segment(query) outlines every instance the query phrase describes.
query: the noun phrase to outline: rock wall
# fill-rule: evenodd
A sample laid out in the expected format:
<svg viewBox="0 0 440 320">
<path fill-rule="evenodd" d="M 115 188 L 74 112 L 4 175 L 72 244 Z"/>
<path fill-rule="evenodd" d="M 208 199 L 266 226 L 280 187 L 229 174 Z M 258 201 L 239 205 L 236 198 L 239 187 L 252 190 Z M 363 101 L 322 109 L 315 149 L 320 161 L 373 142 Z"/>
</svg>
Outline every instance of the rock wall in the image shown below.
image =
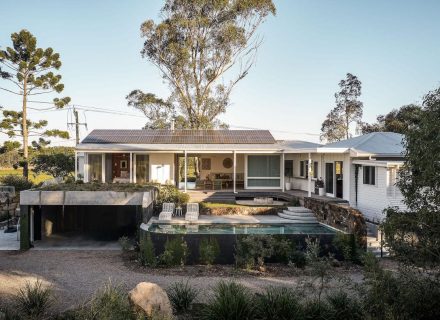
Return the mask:
<svg viewBox="0 0 440 320">
<path fill-rule="evenodd" d="M 225 207 L 216 207 L 212 208 L 206 207 L 201 208 L 201 214 L 218 216 L 221 215 L 276 215 L 279 210 L 283 209 L 283 207 L 262 207 L 246 206 L 228 207 L 226 204 Z"/>
<path fill-rule="evenodd" d="M 312 210 L 316 215 L 317 219 L 321 222 L 348 233 L 354 234 L 359 244 L 366 248 L 367 244 L 367 227 L 365 219 L 360 211 L 351 207 L 346 203 L 341 203 L 331 202 L 321 199 L 305 197 L 304 202 L 305 207 Z"/>
</svg>

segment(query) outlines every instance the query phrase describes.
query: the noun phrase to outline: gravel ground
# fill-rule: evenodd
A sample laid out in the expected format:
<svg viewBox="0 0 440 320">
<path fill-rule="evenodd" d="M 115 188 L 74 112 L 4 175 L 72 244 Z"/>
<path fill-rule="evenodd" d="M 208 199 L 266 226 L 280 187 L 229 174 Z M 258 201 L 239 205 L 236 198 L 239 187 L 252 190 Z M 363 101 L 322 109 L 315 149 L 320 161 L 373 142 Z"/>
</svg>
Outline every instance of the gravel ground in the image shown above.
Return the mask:
<svg viewBox="0 0 440 320">
<path fill-rule="evenodd" d="M 180 270 L 174 273 L 170 271 L 164 273 L 163 271 L 145 270 L 131 266 L 123 259 L 120 251 L 41 251 L 31 250 L 26 252 L 0 251 L 0 300 L 9 297 L 14 294 L 28 281 L 42 280 L 45 284 L 53 286 L 57 300 L 57 305 L 61 310 L 71 308 L 86 301 L 99 288 L 110 279 L 113 283 L 123 285 L 128 291 L 138 283 L 144 281 L 156 283 L 165 288 L 170 284 L 177 281 L 189 279 L 190 283 L 202 290 L 208 289 L 221 280 L 233 278 L 255 291 L 271 285 L 276 286 L 296 286 L 306 278 L 305 276 L 276 276 L 236 274 L 207 274 L 197 275 L 196 269 L 188 269 L 189 277 L 185 271 Z M 346 274 L 356 281 L 361 281 L 362 277 L 359 271 L 353 270 Z M 207 295 L 201 294 L 201 299 Z"/>
</svg>

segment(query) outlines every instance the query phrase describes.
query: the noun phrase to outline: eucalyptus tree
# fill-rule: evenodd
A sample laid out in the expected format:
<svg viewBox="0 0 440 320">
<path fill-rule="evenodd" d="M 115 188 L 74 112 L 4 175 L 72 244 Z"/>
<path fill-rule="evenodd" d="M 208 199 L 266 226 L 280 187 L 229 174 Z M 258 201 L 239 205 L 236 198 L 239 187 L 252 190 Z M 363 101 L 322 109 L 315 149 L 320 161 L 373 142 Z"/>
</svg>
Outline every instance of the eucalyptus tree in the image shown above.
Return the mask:
<svg viewBox="0 0 440 320">
<path fill-rule="evenodd" d="M 167 0 L 161 11 L 162 20 L 158 23 L 148 19 L 141 26 L 141 34 L 145 40 L 141 55 L 158 68 L 165 82 L 169 85 L 170 95 L 164 100 L 151 93 L 145 93 L 140 90 L 134 90 L 127 97 L 129 105 L 143 111 L 149 122 L 147 126 L 153 128 L 168 128 L 172 118 L 178 117 L 180 126 L 190 128 L 210 128 L 222 125 L 217 117 L 225 112 L 230 103 L 230 94 L 239 81 L 245 78 L 255 61 L 257 51 L 263 40 L 257 33 L 258 27 L 264 22 L 268 15 L 275 15 L 276 9 L 272 0 Z"/>
<path fill-rule="evenodd" d="M 35 129 L 41 129 L 43 123 L 39 122 L 35 123 L 30 122 L 27 115 L 27 104 L 29 97 L 54 92 L 58 94 L 63 91 L 64 86 L 61 82 L 62 76 L 53 72 L 60 69 L 61 65 L 60 56 L 50 47 L 45 49 L 37 47 L 37 39 L 28 30 L 21 30 L 20 32 L 11 34 L 12 47 L 8 47 L 4 50 L 0 50 L 0 77 L 14 84 L 16 90 L 5 87 L 0 87 L 1 89 L 16 95 L 21 96 L 22 104 L 22 112 L 15 115 L 10 114 L 10 118 L 16 116 L 21 118 L 21 134 L 23 141 L 23 173 L 24 177 L 28 178 L 28 159 L 29 153 L 28 149 L 29 145 L 28 141 L 29 137 L 29 124 L 33 125 Z M 71 101 L 69 97 L 57 98 L 53 98 L 53 103 L 56 108 L 62 108 Z M 66 136 L 65 132 L 52 131 L 52 134 L 62 137 Z"/>
<path fill-rule="evenodd" d="M 327 116 L 322 125 L 321 132 L 321 140 L 325 140 L 329 142 L 338 141 L 350 138 L 350 125 L 354 122 L 359 128 L 362 124 L 363 104 L 359 99 L 362 87 L 361 81 L 354 75 L 350 73 L 347 73 L 346 78 L 339 82 L 340 91 L 335 94 L 335 99 L 336 105 Z"/>
</svg>

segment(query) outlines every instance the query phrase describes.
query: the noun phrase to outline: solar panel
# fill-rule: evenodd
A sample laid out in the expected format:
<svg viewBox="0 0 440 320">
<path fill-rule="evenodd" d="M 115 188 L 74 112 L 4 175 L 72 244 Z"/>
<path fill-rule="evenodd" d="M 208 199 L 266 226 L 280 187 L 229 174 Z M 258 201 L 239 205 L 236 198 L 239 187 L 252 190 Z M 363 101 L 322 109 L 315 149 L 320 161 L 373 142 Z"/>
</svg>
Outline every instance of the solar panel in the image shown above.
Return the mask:
<svg viewBox="0 0 440 320">
<path fill-rule="evenodd" d="M 192 130 L 188 129 L 180 130 L 126 130 L 101 129 L 97 130 L 93 130 L 81 143 L 107 144 L 111 143 L 132 144 L 274 144 L 276 141 L 268 130 Z"/>
</svg>

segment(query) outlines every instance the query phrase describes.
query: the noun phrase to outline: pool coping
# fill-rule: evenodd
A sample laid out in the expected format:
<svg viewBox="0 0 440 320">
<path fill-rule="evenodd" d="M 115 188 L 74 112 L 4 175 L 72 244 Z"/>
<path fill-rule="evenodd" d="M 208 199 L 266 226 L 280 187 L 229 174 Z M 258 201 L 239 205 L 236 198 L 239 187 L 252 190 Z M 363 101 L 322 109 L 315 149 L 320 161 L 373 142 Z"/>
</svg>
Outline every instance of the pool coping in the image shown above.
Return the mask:
<svg viewBox="0 0 440 320">
<path fill-rule="evenodd" d="M 173 217 L 173 219 L 164 221 L 157 218 L 159 217 L 153 217 L 146 223 L 142 223 L 140 226 L 141 229 L 147 231 L 152 224 L 158 224 L 183 225 L 199 225 L 222 224 L 229 224 L 233 225 L 238 224 L 269 224 L 273 225 L 280 224 L 290 224 L 294 225 L 311 224 L 309 223 L 301 223 L 293 222 L 275 215 L 232 215 L 218 216 L 200 215 L 199 220 L 195 221 L 186 221 L 184 217 Z M 338 229 L 326 224 L 319 222 L 316 223 L 336 232 L 346 233 L 347 232 Z"/>
</svg>

